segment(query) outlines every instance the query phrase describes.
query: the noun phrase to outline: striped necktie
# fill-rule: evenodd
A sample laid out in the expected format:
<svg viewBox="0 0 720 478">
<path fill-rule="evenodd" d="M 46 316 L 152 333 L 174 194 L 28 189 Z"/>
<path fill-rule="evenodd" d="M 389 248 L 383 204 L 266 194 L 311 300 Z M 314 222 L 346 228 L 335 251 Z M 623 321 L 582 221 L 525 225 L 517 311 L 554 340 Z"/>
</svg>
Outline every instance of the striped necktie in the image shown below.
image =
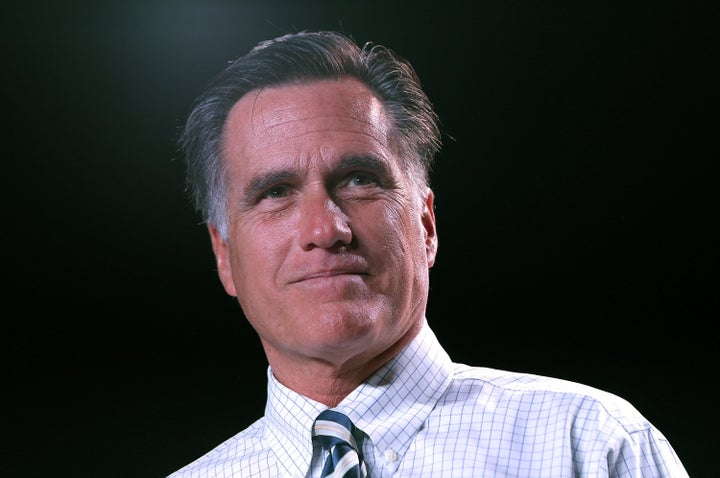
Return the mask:
<svg viewBox="0 0 720 478">
<path fill-rule="evenodd" d="M 359 435 L 357 429 L 346 415 L 332 410 L 326 410 L 319 415 L 313 427 L 313 437 L 322 447 L 327 454 L 321 476 L 323 478 L 367 478 L 366 466 L 362 459 L 362 454 L 359 450 L 355 437 Z"/>
</svg>

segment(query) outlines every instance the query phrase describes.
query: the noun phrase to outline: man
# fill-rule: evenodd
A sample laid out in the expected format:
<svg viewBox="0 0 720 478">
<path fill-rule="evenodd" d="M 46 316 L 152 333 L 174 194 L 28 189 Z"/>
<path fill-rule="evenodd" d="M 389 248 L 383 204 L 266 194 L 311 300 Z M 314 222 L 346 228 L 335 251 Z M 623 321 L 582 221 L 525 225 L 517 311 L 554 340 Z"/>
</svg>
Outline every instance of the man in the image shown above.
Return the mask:
<svg viewBox="0 0 720 478">
<path fill-rule="evenodd" d="M 435 262 L 438 241 L 429 172 L 441 142 L 435 114 L 410 64 L 383 47 L 367 45 L 361 49 L 345 36 L 330 32 L 301 32 L 264 42 L 223 71 L 196 103 L 180 141 L 187 158 L 189 187 L 209 230 L 220 280 L 228 294 L 235 296 L 260 339 L 268 360 L 268 398 L 264 418 L 170 476 L 177 477 L 284 476 L 541 477 L 602 476 L 625 477 L 679 477 L 688 475 L 665 437 L 626 401 L 596 389 L 556 379 L 454 364 L 434 337 L 425 316 L 429 287 L 429 270 Z"/>
</svg>

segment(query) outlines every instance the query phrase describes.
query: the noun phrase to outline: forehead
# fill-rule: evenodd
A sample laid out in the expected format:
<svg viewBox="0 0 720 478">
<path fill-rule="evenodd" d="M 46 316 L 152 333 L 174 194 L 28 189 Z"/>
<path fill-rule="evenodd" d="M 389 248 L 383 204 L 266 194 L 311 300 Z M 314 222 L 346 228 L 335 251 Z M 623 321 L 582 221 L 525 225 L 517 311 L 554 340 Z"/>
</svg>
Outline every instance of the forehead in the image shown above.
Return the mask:
<svg viewBox="0 0 720 478">
<path fill-rule="evenodd" d="M 318 156 L 324 159 L 333 154 L 363 153 L 388 154 L 390 149 L 390 124 L 384 105 L 370 89 L 358 80 L 348 78 L 336 80 L 324 80 L 301 84 L 292 84 L 252 91 L 239 100 L 232 108 L 226 122 L 223 137 L 224 150 L 229 163 L 240 161 L 246 166 L 281 158 L 296 160 L 303 156 Z"/>
</svg>

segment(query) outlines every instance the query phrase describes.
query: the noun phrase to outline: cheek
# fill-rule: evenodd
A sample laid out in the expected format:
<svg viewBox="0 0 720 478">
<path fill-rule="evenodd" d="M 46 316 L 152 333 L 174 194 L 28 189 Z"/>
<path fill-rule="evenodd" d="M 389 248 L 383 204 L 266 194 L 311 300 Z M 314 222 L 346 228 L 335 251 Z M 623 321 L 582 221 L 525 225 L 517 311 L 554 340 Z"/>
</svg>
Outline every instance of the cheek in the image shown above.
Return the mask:
<svg viewBox="0 0 720 478">
<path fill-rule="evenodd" d="M 388 263 L 399 269 L 409 267 L 416 262 L 416 258 L 420 252 L 424 255 L 425 246 L 422 225 L 419 218 L 419 213 L 405 204 L 405 210 L 399 205 L 393 203 L 393 207 L 386 207 L 377 215 L 368 221 L 369 233 L 366 237 L 373 238 L 372 240 L 378 241 L 379 248 L 383 251 Z"/>
<path fill-rule="evenodd" d="M 416 250 L 416 244 L 424 244 L 424 230 L 422 225 L 420 211 L 406 203 L 386 210 L 385 215 L 386 227 L 388 231 L 392 232 L 392 237 L 396 239 L 405 249 L 412 250 Z"/>
<path fill-rule="evenodd" d="M 254 284 L 265 283 L 272 277 L 272 273 L 276 268 L 276 262 L 280 259 L 283 246 L 280 242 L 281 236 L 261 228 L 237 228 L 233 233 L 233 241 L 235 245 L 233 256 L 233 275 L 235 283 L 244 289 L 252 288 Z"/>
<path fill-rule="evenodd" d="M 247 318 L 255 328 L 262 325 L 255 322 L 255 318 L 265 316 L 268 308 L 278 304 L 278 254 L 272 250 L 274 246 L 259 240 L 245 240 L 238 243 L 240 251 L 234 256 L 233 279 L 237 299 Z"/>
</svg>

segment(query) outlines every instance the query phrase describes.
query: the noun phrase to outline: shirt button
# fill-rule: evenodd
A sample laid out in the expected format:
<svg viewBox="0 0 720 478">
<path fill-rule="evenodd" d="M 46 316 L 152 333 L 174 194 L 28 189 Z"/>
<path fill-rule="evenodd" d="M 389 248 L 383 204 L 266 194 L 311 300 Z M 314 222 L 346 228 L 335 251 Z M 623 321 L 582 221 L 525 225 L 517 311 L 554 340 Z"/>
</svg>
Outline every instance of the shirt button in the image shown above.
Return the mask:
<svg viewBox="0 0 720 478">
<path fill-rule="evenodd" d="M 384 453 L 385 458 L 389 461 L 393 462 L 397 461 L 398 457 L 397 453 L 390 449 L 387 449 Z"/>
</svg>

